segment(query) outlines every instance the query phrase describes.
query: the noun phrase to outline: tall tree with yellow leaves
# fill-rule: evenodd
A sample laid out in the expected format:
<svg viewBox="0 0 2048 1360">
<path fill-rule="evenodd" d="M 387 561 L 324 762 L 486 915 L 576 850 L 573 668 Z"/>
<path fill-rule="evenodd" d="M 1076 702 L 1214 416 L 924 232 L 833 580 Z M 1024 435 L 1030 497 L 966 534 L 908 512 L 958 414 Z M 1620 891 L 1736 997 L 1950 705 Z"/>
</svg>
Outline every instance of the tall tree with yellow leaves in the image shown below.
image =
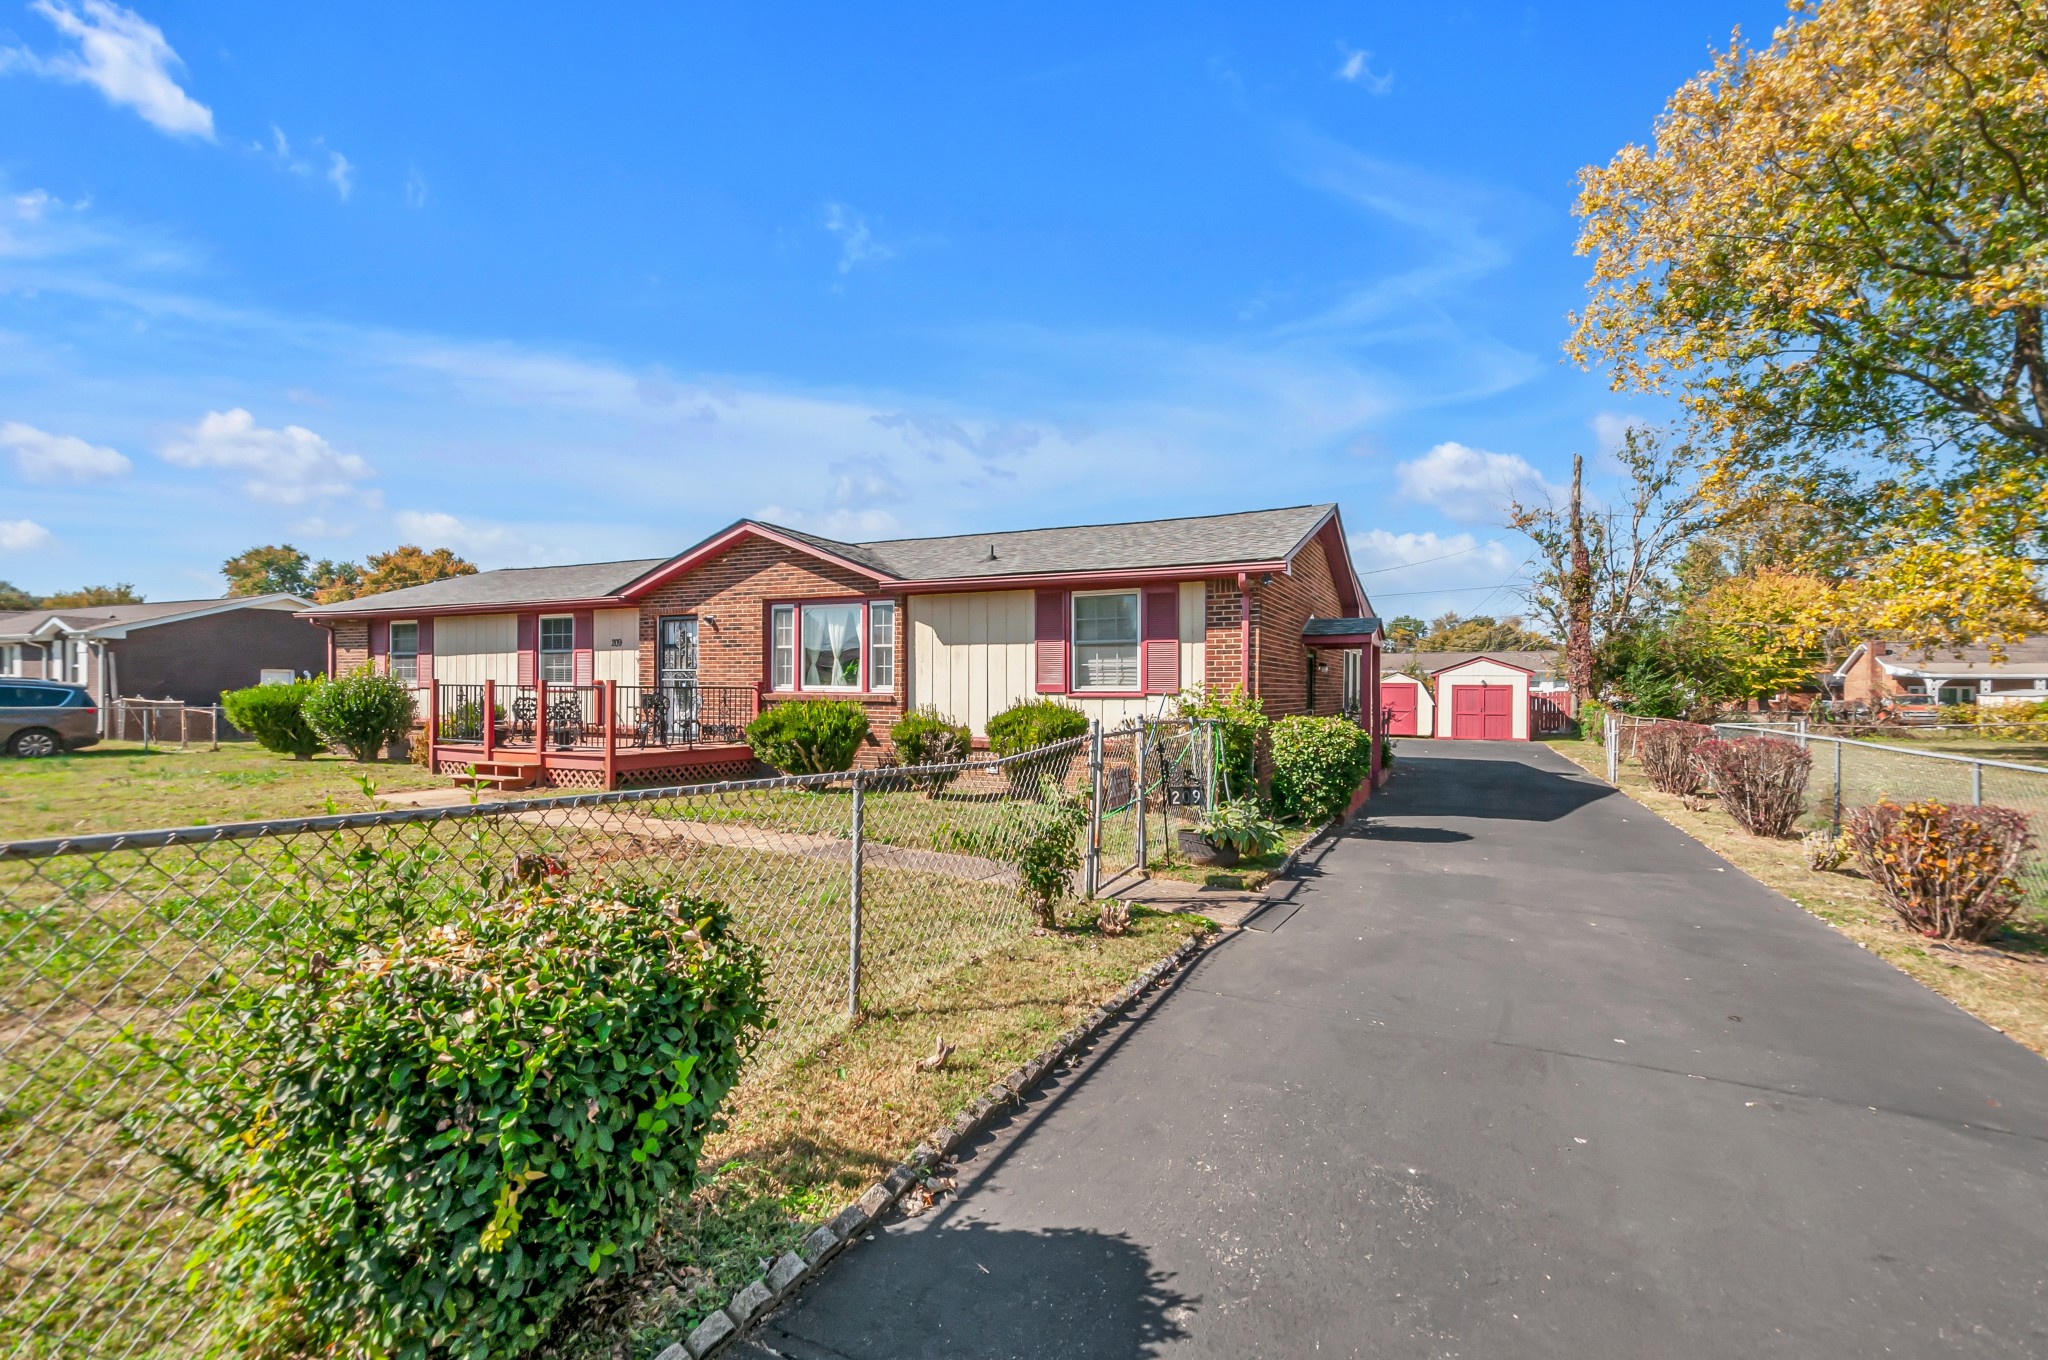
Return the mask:
<svg viewBox="0 0 2048 1360">
<path fill-rule="evenodd" d="M 2048 365 L 2043 338 L 2048 272 L 2048 7 L 2031 0 L 1794 0 L 1788 20 L 1761 51 L 1736 42 L 1670 99 L 1650 146 L 1633 145 L 1581 176 L 1579 249 L 1594 258 L 1590 297 L 1569 346 L 1581 363 L 1609 366 L 1618 389 L 1674 394 L 1719 453 L 1710 486 L 1724 506 L 1767 495 L 1822 504 L 1846 491 L 1891 548 L 1947 536 L 2011 556 L 2037 553 L 2048 518 Z"/>
</svg>

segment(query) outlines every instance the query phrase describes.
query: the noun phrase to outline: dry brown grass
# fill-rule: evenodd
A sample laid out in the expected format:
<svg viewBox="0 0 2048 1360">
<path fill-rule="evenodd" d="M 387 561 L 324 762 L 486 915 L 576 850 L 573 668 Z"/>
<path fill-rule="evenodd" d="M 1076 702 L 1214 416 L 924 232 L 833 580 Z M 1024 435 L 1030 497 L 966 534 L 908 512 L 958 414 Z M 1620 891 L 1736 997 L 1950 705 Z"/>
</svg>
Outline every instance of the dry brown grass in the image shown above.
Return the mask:
<svg viewBox="0 0 2048 1360">
<path fill-rule="evenodd" d="M 1903 972 L 2039 1054 L 2048 1057 L 2048 958 L 2039 939 L 2028 933 L 1993 945 L 1951 944 L 1928 940 L 1906 931 L 1879 898 L 1873 884 L 1852 870 L 1820 871 L 1808 869 L 1798 840 L 1768 840 L 1748 835 L 1717 809 L 1691 810 L 1677 797 L 1655 791 L 1637 766 L 1622 765 L 1619 786 L 1642 805 Z M 1550 741 L 1545 744 L 1598 776 L 1606 776 L 1606 754 L 1599 745 L 1587 741 Z"/>
<path fill-rule="evenodd" d="M 558 1326 L 554 1354 L 576 1360 L 647 1360 L 764 1270 L 764 1261 L 797 1245 L 814 1224 L 830 1217 L 900 1161 L 910 1149 L 1147 967 L 1211 925 L 1200 917 L 1134 911 L 1129 933 L 1111 938 L 1094 929 L 1092 912 L 1071 902 L 1068 928 L 991 951 L 793 1062 L 743 1082 L 728 1104 L 729 1127 L 705 1147 L 705 1185 L 671 1214 L 632 1277 L 591 1299 Z M 936 1072 L 918 1068 L 941 1038 L 954 1049 Z"/>
</svg>

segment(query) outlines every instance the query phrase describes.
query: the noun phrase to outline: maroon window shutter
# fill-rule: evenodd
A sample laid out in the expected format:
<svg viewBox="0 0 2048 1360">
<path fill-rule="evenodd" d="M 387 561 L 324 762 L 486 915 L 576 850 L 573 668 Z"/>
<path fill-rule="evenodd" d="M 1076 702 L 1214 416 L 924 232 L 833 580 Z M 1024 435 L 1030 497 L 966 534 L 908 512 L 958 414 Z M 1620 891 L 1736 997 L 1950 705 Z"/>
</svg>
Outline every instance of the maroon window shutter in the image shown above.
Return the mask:
<svg viewBox="0 0 2048 1360">
<path fill-rule="evenodd" d="M 579 686 L 591 686 L 593 679 L 594 612 L 590 610 L 573 611 L 572 617 L 574 657 L 573 662 L 574 683 Z"/>
<path fill-rule="evenodd" d="M 370 667 L 374 673 L 383 674 L 388 673 L 389 631 L 389 622 L 382 620 L 374 620 L 370 622 L 369 635 Z"/>
<path fill-rule="evenodd" d="M 1179 662 L 1178 587 L 1146 590 L 1143 597 L 1142 659 L 1144 692 L 1148 694 L 1175 694 L 1180 690 Z"/>
<path fill-rule="evenodd" d="M 531 687 L 536 683 L 537 663 L 537 614 L 519 614 L 517 624 L 518 668 L 518 685 Z"/>
<path fill-rule="evenodd" d="M 417 662 L 417 677 L 420 686 L 433 686 L 434 620 L 430 617 L 418 621 Z"/>
<path fill-rule="evenodd" d="M 1035 629 L 1035 690 L 1040 693 L 1065 693 L 1068 688 L 1068 597 L 1064 591 L 1042 590 L 1036 594 Z"/>
</svg>

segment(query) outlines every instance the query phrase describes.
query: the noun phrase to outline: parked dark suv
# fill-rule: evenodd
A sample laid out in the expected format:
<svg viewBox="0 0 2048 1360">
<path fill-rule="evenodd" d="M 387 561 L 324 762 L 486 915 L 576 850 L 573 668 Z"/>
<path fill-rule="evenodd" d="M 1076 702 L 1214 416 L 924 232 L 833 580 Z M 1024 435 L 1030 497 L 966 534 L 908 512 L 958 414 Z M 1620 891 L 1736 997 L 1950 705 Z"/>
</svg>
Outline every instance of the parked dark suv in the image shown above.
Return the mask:
<svg viewBox="0 0 2048 1360">
<path fill-rule="evenodd" d="M 16 757 L 43 757 L 97 743 L 98 712 L 89 693 L 81 687 L 40 680 L 0 679 L 0 751 Z"/>
</svg>

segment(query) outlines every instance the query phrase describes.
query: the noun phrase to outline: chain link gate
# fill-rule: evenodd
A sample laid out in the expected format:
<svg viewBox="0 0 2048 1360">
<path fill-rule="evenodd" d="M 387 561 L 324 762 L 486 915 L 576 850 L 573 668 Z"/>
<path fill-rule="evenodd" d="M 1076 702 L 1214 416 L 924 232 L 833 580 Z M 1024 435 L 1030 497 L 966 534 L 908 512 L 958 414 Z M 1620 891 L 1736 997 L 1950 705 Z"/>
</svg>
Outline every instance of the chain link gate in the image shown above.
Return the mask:
<svg viewBox="0 0 2048 1360">
<path fill-rule="evenodd" d="M 1176 832 L 1193 827 L 1219 797 L 1216 752 L 1217 735 L 1213 724 L 1177 718 L 1160 720 L 1142 719 L 1096 734 L 1099 751 L 1099 793 L 1090 842 L 1091 877 L 1087 886 L 1090 896 L 1112 886 L 1117 879 L 1178 856 Z"/>
</svg>

